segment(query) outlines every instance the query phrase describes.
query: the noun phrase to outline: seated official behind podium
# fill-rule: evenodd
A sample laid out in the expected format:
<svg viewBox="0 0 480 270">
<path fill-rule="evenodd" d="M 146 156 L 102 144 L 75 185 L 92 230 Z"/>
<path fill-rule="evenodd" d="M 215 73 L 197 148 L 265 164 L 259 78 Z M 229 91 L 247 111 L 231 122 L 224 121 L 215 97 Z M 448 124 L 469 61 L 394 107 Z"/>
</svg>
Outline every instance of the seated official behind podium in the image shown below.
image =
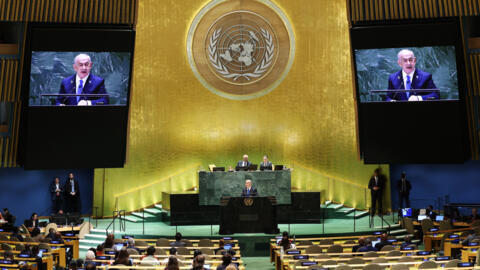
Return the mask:
<svg viewBox="0 0 480 270">
<path fill-rule="evenodd" d="M 240 170 L 248 170 L 249 166 L 250 168 L 251 162 L 248 161 L 248 155 L 244 154 L 246 155 L 243 155 L 243 159 L 237 163 L 236 169 L 237 171 Z"/>
<path fill-rule="evenodd" d="M 242 197 L 251 197 L 258 196 L 258 194 L 256 188 L 252 187 L 252 183 L 250 179 L 247 179 L 245 183 L 245 187 L 242 191 Z"/>
<path fill-rule="evenodd" d="M 261 171 L 268 170 L 273 170 L 273 166 L 272 161 L 271 163 L 268 159 L 268 156 L 266 155 L 264 156 L 263 157 L 263 162 L 260 163 L 260 169 Z"/>
</svg>

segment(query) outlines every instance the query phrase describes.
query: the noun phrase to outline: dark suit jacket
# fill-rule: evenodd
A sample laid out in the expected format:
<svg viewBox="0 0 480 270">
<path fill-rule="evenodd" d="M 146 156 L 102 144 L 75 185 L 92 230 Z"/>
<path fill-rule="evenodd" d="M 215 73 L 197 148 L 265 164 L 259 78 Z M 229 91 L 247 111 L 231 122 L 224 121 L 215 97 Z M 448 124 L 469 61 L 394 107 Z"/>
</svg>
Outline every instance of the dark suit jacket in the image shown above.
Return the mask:
<svg viewBox="0 0 480 270">
<path fill-rule="evenodd" d="M 272 170 L 272 166 L 273 166 L 271 162 L 269 162 L 266 164 L 265 165 L 262 161 L 260 164 L 260 170 Z"/>
<path fill-rule="evenodd" d="M 27 219 L 26 221 L 25 219 L 24 225 L 28 228 L 35 227 L 39 227 L 39 220 L 35 220 L 35 221 L 31 219 Z"/>
<path fill-rule="evenodd" d="M 357 251 L 358 252 L 365 252 L 374 251 L 378 251 L 375 247 L 369 246 L 364 246 L 360 247 Z"/>
<path fill-rule="evenodd" d="M 53 202 L 56 198 L 57 200 L 56 191 L 56 185 L 54 181 L 50 184 L 50 188 L 51 198 Z M 63 194 L 62 194 L 64 190 L 61 183 L 59 184 L 60 192 L 59 199 L 62 199 Z"/>
<path fill-rule="evenodd" d="M 71 187 L 70 179 L 67 179 L 64 186 L 64 193 L 70 197 Z M 74 182 L 75 197 L 79 197 L 79 191 L 80 193 L 79 187 L 78 180 L 75 179 Z"/>
<path fill-rule="evenodd" d="M 376 184 L 374 176 L 371 177 L 369 181 L 368 187 L 371 191 L 372 192 L 382 192 L 383 190 L 384 184 L 384 180 L 382 175 L 378 175 L 378 180 Z M 379 190 L 375 191 L 373 189 L 375 186 L 380 188 Z"/>
<path fill-rule="evenodd" d="M 104 79 L 90 73 L 87 80 L 84 84 L 82 94 L 107 94 L 104 83 Z M 62 80 L 60 89 L 59 94 L 76 94 L 76 74 L 75 74 Z M 56 98 L 56 105 L 64 104 L 67 105 L 77 105 L 77 97 L 73 96 L 64 97 L 60 96 Z M 98 97 L 92 96 L 90 97 L 81 97 L 80 100 L 91 100 L 92 105 L 101 104 L 109 104 L 109 97 Z"/>
<path fill-rule="evenodd" d="M 240 196 L 245 197 L 259 196 L 258 195 L 257 189 L 252 186 L 250 189 L 250 193 L 248 196 L 247 191 L 247 190 L 245 187 L 242 191 L 242 195 Z"/>
<path fill-rule="evenodd" d="M 250 166 L 252 163 L 248 161 L 246 166 L 241 165 L 243 164 L 243 160 L 242 160 L 237 163 L 237 167 L 247 168 L 250 167 Z"/>
<path fill-rule="evenodd" d="M 405 182 L 406 192 L 404 193 L 408 194 L 410 192 L 411 188 L 410 180 L 409 182 L 408 179 L 405 179 Z M 401 192 L 402 186 L 402 179 L 399 179 L 397 182 L 397 188 L 398 192 Z"/>
<path fill-rule="evenodd" d="M 411 85 L 411 89 L 437 89 L 437 88 L 433 81 L 431 74 L 418 69 L 415 69 L 413 76 Z M 389 90 L 405 90 L 405 87 L 403 79 L 402 70 L 394 73 L 389 76 L 388 87 Z M 421 95 L 423 100 L 439 99 L 439 92 L 434 92 L 411 91 L 409 95 Z M 386 101 L 397 100 L 401 100 L 405 101 L 408 100 L 407 96 L 405 92 L 389 92 L 387 95 Z"/>
</svg>

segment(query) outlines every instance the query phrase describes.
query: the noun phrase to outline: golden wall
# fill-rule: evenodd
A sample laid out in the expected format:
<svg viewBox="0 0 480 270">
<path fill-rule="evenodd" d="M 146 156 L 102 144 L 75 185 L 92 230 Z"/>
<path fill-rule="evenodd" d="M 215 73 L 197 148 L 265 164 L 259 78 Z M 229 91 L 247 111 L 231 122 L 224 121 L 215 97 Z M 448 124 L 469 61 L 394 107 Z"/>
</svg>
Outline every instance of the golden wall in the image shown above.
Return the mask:
<svg viewBox="0 0 480 270">
<path fill-rule="evenodd" d="M 369 207 L 369 193 L 364 189 L 375 166 L 365 166 L 357 157 L 356 121 L 346 0 L 278 0 L 274 2 L 285 12 L 293 27 L 296 43 L 295 59 L 289 74 L 277 88 L 268 94 L 259 98 L 243 101 L 226 99 L 209 92 L 195 77 L 188 63 L 186 52 L 187 31 L 195 15 L 209 1 L 189 0 L 139 0 L 130 119 L 127 163 L 123 169 L 95 169 L 95 184 L 94 205 L 100 207 L 102 215 L 109 216 L 116 207 L 130 211 L 161 201 L 161 191 L 180 192 L 191 189 L 197 185 L 196 173 L 198 169 L 206 169 L 210 163 L 219 166 L 233 166 L 246 152 L 254 163 L 258 163 L 264 154 L 268 154 L 274 164 L 284 164 L 294 169 L 292 176 L 292 188 L 296 191 L 322 191 L 322 199 L 329 199 L 359 208 Z M 389 187 L 385 193 L 386 201 L 390 201 Z M 388 174 L 388 167 L 384 165 L 384 172 Z"/>
</svg>

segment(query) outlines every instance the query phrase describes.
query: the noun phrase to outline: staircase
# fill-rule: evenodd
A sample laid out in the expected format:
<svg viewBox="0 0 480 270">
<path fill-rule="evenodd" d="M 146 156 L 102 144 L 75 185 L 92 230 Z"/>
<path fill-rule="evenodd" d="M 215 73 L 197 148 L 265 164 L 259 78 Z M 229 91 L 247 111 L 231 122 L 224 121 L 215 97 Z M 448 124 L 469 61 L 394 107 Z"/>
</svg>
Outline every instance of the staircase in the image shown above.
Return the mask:
<svg viewBox="0 0 480 270">
<path fill-rule="evenodd" d="M 79 242 L 79 248 L 80 252 L 85 252 L 90 248 L 94 247 L 95 248 L 100 244 L 101 244 L 105 241 L 106 237 L 106 230 L 104 229 L 92 229 L 89 234 L 86 234 L 84 239 L 80 239 Z M 79 257 L 83 258 L 82 256 Z"/>
<path fill-rule="evenodd" d="M 326 201 L 325 204 L 321 205 L 321 208 L 324 209 L 326 218 L 348 219 L 352 219 L 353 218 L 358 219 L 368 215 L 368 211 L 364 211 L 356 210 L 353 208 L 347 207 L 342 204 L 334 204 L 334 203 L 330 201 Z"/>
<path fill-rule="evenodd" d="M 161 204 L 156 204 L 152 207 L 144 209 L 144 212 L 140 211 L 133 212 L 129 215 L 125 216 L 125 220 L 129 222 L 135 223 L 139 223 L 143 221 L 144 219 L 146 222 L 157 221 L 164 221 L 169 220 L 169 212 L 163 209 Z"/>
</svg>

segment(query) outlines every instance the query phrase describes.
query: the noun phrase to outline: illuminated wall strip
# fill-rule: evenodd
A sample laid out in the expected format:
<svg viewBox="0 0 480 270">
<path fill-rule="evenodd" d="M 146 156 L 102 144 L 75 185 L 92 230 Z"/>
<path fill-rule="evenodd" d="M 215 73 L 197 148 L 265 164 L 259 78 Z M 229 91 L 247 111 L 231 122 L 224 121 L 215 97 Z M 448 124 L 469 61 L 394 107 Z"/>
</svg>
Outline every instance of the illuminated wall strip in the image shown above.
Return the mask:
<svg viewBox="0 0 480 270">
<path fill-rule="evenodd" d="M 472 16 L 480 14 L 480 0 L 347 0 L 348 4 L 350 7 L 350 17 L 352 22 L 395 19 L 410 19 L 433 18 L 455 16 Z"/>
<path fill-rule="evenodd" d="M 88 23 L 127 24 L 134 24 L 136 19 L 136 12 L 138 0 L 0 0 L 0 21 L 17 22 L 33 22 Z"/>
</svg>

